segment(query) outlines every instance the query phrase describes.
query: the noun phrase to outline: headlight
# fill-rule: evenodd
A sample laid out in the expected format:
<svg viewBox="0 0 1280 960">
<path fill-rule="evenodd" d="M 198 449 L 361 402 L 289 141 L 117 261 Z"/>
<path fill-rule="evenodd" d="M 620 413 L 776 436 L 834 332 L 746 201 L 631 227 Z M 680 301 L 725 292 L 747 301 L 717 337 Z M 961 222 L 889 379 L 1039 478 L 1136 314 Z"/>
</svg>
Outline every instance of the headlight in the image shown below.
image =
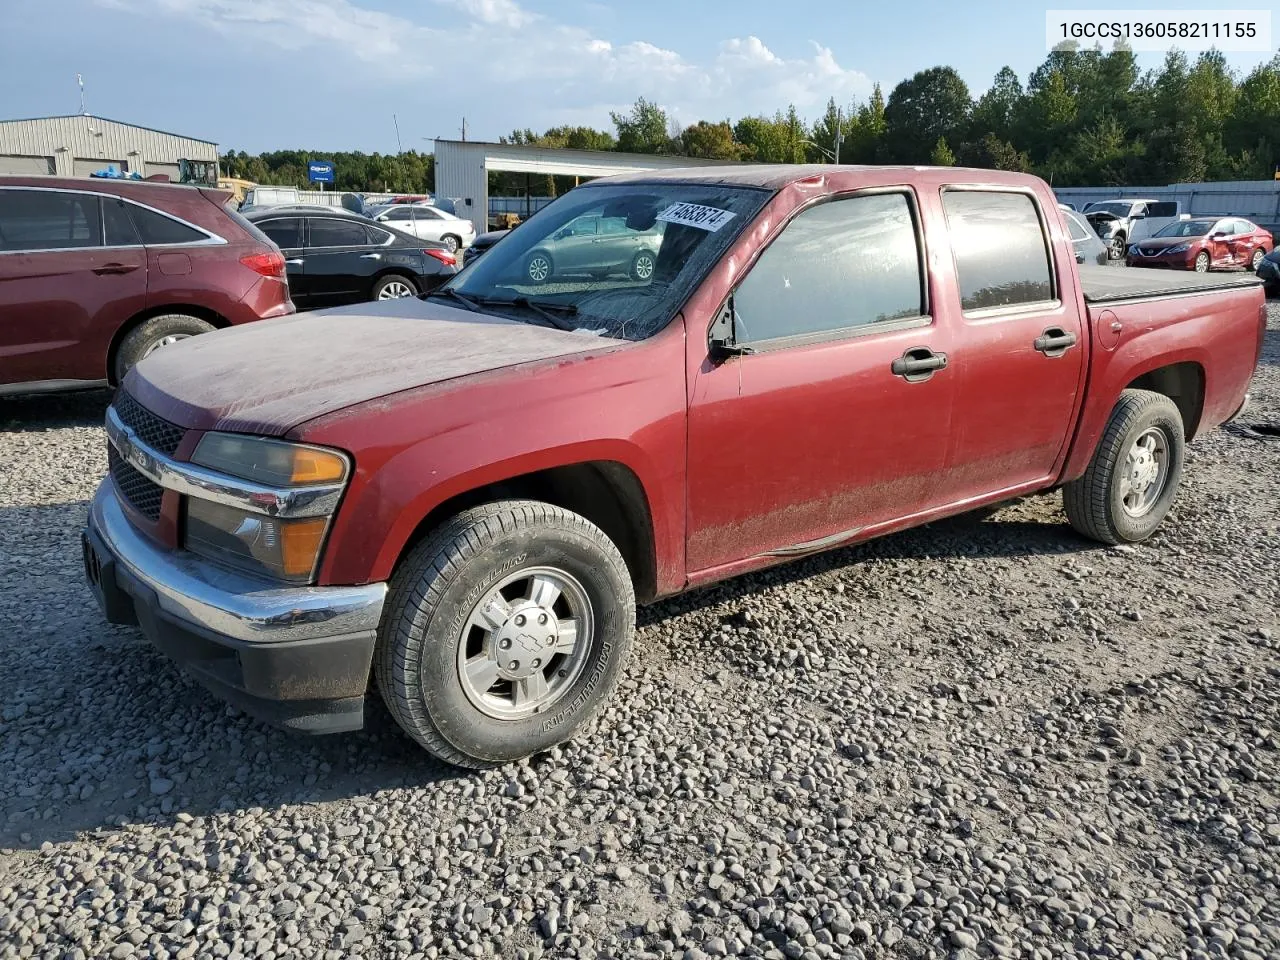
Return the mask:
<svg viewBox="0 0 1280 960">
<path fill-rule="evenodd" d="M 1167 254 L 1171 254 L 1184 253 L 1190 249 L 1190 244 L 1184 243 L 1183 244 L 1179 244 L 1169 248 L 1164 251 Z"/>
<path fill-rule="evenodd" d="M 329 521 L 329 517 L 321 517 L 286 520 L 255 513 L 196 498 L 187 498 L 185 547 L 192 552 L 251 573 L 291 582 L 307 582 L 312 578 Z"/>
<path fill-rule="evenodd" d="M 225 433 L 210 432 L 203 436 L 191 458 L 194 463 L 243 479 L 270 486 L 300 486 L 319 483 L 335 483 L 345 479 L 348 467 L 347 457 L 335 451 L 277 440 Z"/>
<path fill-rule="evenodd" d="M 189 551 L 250 573 L 290 582 L 308 582 L 313 578 L 331 518 L 331 512 L 317 516 L 289 517 L 273 516 L 240 506 L 188 495 L 185 508 L 185 546 Z M 315 488 L 332 491 L 347 479 L 351 465 L 346 455 L 334 450 L 271 439 L 210 431 L 202 437 L 192 457 L 192 462 L 223 474 L 269 488 Z"/>
</svg>

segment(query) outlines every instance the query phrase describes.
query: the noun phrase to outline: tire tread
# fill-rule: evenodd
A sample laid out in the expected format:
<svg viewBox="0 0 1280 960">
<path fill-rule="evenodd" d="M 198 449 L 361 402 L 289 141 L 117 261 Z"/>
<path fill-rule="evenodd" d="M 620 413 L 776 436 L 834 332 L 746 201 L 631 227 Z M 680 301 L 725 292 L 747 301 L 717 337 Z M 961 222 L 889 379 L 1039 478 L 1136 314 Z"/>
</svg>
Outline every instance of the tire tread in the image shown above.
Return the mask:
<svg viewBox="0 0 1280 960">
<path fill-rule="evenodd" d="M 428 622 L 436 615 L 444 587 L 468 560 L 496 538 L 524 527 L 545 524 L 570 528 L 604 553 L 608 561 L 621 571 L 629 593 L 619 600 L 630 615 L 623 631 L 628 640 L 634 628 L 634 597 L 626 565 L 616 546 L 601 530 L 581 515 L 540 501 L 506 500 L 471 508 L 450 517 L 415 547 L 392 575 L 389 600 L 378 633 L 374 656 L 374 680 L 393 719 L 430 754 L 452 765 L 473 769 L 491 769 L 505 762 L 480 760 L 457 749 L 443 736 L 415 692 L 419 688 L 417 670 Z M 587 725 L 608 700 L 617 679 L 602 689 L 577 726 Z M 625 657 L 626 643 L 618 655 Z"/>
</svg>

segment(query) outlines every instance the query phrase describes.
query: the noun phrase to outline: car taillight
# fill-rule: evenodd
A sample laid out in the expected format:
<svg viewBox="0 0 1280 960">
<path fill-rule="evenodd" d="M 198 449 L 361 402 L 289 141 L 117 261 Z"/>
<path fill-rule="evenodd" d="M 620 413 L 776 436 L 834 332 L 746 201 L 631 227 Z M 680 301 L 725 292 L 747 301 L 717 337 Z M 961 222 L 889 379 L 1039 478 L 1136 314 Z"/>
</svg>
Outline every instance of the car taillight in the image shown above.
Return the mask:
<svg viewBox="0 0 1280 960">
<path fill-rule="evenodd" d="M 246 255 L 239 258 L 241 263 L 261 276 L 279 279 L 284 279 L 286 274 L 284 256 L 276 250 Z"/>
<path fill-rule="evenodd" d="M 436 259 L 447 266 L 456 266 L 457 262 L 456 256 L 447 250 L 432 248 L 423 249 L 423 253 Z"/>
</svg>

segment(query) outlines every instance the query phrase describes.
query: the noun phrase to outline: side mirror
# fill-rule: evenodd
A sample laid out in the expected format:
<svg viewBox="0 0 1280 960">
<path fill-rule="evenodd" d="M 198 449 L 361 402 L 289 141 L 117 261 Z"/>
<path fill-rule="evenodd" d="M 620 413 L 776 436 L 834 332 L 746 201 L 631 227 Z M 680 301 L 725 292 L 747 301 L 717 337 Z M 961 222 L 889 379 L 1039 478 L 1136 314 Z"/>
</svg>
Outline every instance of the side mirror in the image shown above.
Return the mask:
<svg viewBox="0 0 1280 960">
<path fill-rule="evenodd" d="M 1143 213 L 1136 213 L 1132 215 L 1130 219 L 1135 220 L 1145 219 L 1147 215 Z"/>
</svg>

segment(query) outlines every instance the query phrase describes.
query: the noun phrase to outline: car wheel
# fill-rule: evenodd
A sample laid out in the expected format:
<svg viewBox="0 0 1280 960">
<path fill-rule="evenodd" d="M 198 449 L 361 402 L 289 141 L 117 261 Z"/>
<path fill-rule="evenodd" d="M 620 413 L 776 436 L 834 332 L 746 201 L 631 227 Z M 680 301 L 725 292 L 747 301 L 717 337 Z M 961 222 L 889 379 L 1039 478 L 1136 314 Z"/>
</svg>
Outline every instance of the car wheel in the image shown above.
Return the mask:
<svg viewBox="0 0 1280 960">
<path fill-rule="evenodd" d="M 1259 248 L 1260 249 L 1255 250 L 1251 259 L 1250 269 L 1256 273 L 1265 256 L 1263 250 Z"/>
<path fill-rule="evenodd" d="M 1109 544 L 1142 541 L 1152 534 L 1166 515 L 1176 495 L 1185 458 L 1185 440 L 1181 414 L 1171 398 L 1153 391 L 1125 389 L 1112 413 L 1105 432 L 1084 475 L 1063 488 L 1064 509 L 1073 528 L 1085 536 Z"/>
<path fill-rule="evenodd" d="M 626 564 L 615 546 L 601 530 L 578 514 L 543 502 L 510 499 L 471 509 L 452 517 L 412 551 L 393 576 L 374 655 L 376 684 L 394 719 L 418 743 L 436 757 L 459 766 L 483 768 L 519 759 L 552 747 L 578 733 L 610 696 L 624 664 L 634 630 L 636 602 Z"/>
<path fill-rule="evenodd" d="M 1113 260 L 1118 260 L 1124 258 L 1127 248 L 1126 241 L 1124 235 L 1117 235 L 1109 241 L 1109 258 Z"/>
<path fill-rule="evenodd" d="M 375 284 L 372 291 L 371 299 L 376 301 L 405 298 L 417 296 L 419 291 L 415 283 L 406 276 L 395 274 L 390 274 L 379 279 Z"/>
<path fill-rule="evenodd" d="M 447 248 L 451 252 L 455 252 L 461 247 L 461 238 L 452 234 L 446 234 L 441 237 L 441 241 Z"/>
<path fill-rule="evenodd" d="M 538 251 L 532 254 L 526 262 L 525 271 L 526 276 L 529 281 L 536 284 L 544 283 L 551 277 L 554 267 L 550 256 L 542 252 Z"/>
<path fill-rule="evenodd" d="M 653 276 L 656 265 L 655 256 L 649 251 L 639 251 L 633 259 L 630 268 L 631 279 L 642 281 L 650 280 Z"/>
<path fill-rule="evenodd" d="M 1196 256 L 1194 263 L 1194 271 L 1200 273 L 1205 273 L 1209 271 L 1210 263 L 1210 257 L 1207 252 L 1203 251 Z"/>
<path fill-rule="evenodd" d="M 193 316 L 181 314 L 163 314 L 146 320 L 134 327 L 121 341 L 116 351 L 113 366 L 114 382 L 119 385 L 133 366 L 158 350 L 181 340 L 214 330 L 214 325 Z"/>
</svg>

